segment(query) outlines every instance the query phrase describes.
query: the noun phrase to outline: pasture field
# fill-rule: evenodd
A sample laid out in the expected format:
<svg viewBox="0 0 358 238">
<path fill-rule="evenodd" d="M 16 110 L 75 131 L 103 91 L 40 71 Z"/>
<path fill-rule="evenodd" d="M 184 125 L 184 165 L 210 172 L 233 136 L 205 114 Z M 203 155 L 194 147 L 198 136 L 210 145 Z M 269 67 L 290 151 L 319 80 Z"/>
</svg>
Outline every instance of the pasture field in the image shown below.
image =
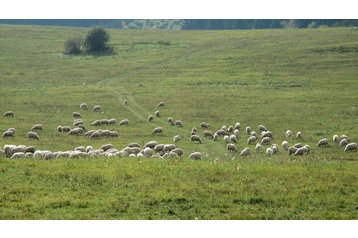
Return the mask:
<svg viewBox="0 0 358 238">
<path fill-rule="evenodd" d="M 153 139 L 161 143 L 171 143 L 174 135 L 179 134 L 183 139 L 176 145 L 184 149 L 183 158 L 165 160 L 125 158 L 65 159 L 42 160 L 38 159 L 11 159 L 0 156 L 0 219 L 358 219 L 358 152 L 347 153 L 333 144 L 331 136 L 347 134 L 354 143 L 358 141 L 358 30 L 349 28 L 338 28 L 220 31 L 177 31 L 109 30 L 111 42 L 117 53 L 112 55 L 62 55 L 65 39 L 87 33 L 88 29 L 83 28 L 0 25 L 0 113 L 11 110 L 15 113 L 14 118 L 0 117 L 0 132 L 12 127 L 16 128 L 16 137 L 7 139 L 0 138 L 0 144 L 32 145 L 41 150 L 62 151 L 90 145 L 96 148 L 109 143 L 120 149 L 132 141 L 142 145 Z M 281 145 L 283 139 L 294 145 L 298 140 L 285 138 L 285 130 L 301 131 L 304 137 L 302 142 L 311 146 L 311 154 L 301 157 L 288 155 L 280 146 L 280 152 L 270 158 L 263 153 L 255 154 L 254 144 L 250 146 L 252 154 L 246 158 L 226 151 L 226 145 L 222 138 L 216 142 L 204 138 L 200 129 L 203 144 L 190 143 L 191 127 L 200 127 L 200 122 L 209 122 L 211 131 L 241 122 L 240 138 L 237 144 L 239 151 L 246 147 L 245 127 L 250 126 L 256 131 L 261 123 L 274 133 L 274 143 Z M 98 128 L 120 131 L 120 137 L 92 140 L 83 136 L 69 136 L 56 130 L 59 125 L 72 126 L 74 111 L 80 111 L 87 129 L 97 129 L 88 124 L 97 119 L 129 119 L 129 126 L 102 126 Z M 44 130 L 39 132 L 40 140 L 34 141 L 24 137 L 33 125 L 38 123 L 44 124 Z M 78 105 L 84 101 L 91 107 L 100 104 L 104 112 L 96 114 L 90 110 L 81 112 Z M 167 107 L 160 109 L 162 116 L 149 123 L 146 118 L 157 110 L 156 105 L 163 100 Z M 201 161 L 191 161 L 186 157 L 196 150 L 205 155 Z M 183 128 L 169 126 L 166 120 L 170 116 L 183 122 Z M 317 148 L 318 139 L 327 137 L 332 145 L 326 148 Z M 165 134 L 157 136 L 151 134 L 152 128 L 162 126 Z M 129 106 L 123 106 L 123 100 L 128 100 Z"/>
</svg>

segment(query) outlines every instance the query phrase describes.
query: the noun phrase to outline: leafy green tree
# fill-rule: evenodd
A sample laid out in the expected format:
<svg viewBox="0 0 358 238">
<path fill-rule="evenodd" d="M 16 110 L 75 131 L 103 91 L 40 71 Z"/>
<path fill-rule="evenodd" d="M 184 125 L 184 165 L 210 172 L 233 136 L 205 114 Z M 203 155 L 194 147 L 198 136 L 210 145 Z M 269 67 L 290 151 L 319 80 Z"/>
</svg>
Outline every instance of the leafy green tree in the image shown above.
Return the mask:
<svg viewBox="0 0 358 238">
<path fill-rule="evenodd" d="M 85 40 L 84 45 L 87 52 L 101 52 L 109 50 L 110 48 L 108 45 L 108 40 L 109 42 L 110 36 L 109 34 L 104 28 L 100 27 L 94 27 L 88 32 L 86 37 Z"/>
</svg>

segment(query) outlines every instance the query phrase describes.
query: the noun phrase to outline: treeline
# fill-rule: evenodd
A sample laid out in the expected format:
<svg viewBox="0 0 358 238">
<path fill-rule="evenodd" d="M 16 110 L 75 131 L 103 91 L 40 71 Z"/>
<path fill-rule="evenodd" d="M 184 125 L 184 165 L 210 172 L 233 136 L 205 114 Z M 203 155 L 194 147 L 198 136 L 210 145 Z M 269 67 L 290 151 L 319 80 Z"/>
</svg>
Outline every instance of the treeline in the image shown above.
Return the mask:
<svg viewBox="0 0 358 238">
<path fill-rule="evenodd" d="M 191 30 L 223 30 L 246 29 L 262 29 L 285 28 L 307 28 L 330 27 L 343 27 L 341 26 L 358 27 L 358 19 L 185 19 L 155 19 L 151 20 L 145 19 L 115 19 L 111 20 L 107 19 L 47 19 L 31 19 L 27 20 L 23 19 L 14 19 L 8 20 L 4 19 L 0 19 L 0 24 L 17 24 L 40 25 L 63 26 L 86 27 L 101 26 L 106 28 L 127 29 L 162 29 Z"/>
</svg>

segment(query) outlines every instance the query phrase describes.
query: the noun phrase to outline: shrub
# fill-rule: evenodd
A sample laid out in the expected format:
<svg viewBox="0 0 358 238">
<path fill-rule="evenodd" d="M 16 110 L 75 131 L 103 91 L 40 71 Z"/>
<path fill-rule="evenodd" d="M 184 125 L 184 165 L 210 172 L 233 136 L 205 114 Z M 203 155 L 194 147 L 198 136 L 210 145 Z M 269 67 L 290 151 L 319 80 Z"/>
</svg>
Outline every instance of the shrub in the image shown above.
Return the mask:
<svg viewBox="0 0 358 238">
<path fill-rule="evenodd" d="M 110 36 L 109 34 L 104 28 L 100 27 L 94 27 L 88 32 L 86 37 L 85 40 L 84 45 L 87 52 L 101 52 L 106 51 L 111 49 L 108 45 L 108 40 L 109 42 Z"/>
<path fill-rule="evenodd" d="M 64 45 L 64 53 L 67 54 L 77 54 L 81 52 L 81 49 L 83 41 L 81 37 L 74 37 L 76 38 L 71 38 L 66 41 Z"/>
</svg>

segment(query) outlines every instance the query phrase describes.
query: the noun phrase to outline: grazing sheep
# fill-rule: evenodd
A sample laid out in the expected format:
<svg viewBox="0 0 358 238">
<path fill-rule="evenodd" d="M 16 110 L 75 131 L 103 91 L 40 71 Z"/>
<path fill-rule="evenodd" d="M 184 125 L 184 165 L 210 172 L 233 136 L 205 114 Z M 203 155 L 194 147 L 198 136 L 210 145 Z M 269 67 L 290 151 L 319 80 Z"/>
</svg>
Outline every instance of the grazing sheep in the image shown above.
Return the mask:
<svg viewBox="0 0 358 238">
<path fill-rule="evenodd" d="M 301 143 L 297 143 L 292 147 L 298 148 L 302 148 L 303 146 L 303 144 Z"/>
<path fill-rule="evenodd" d="M 132 143 L 128 144 L 128 147 L 132 148 L 135 147 L 140 148 L 140 145 L 137 143 Z"/>
<path fill-rule="evenodd" d="M 128 106 L 128 101 L 126 100 L 124 100 L 124 105 L 127 106 Z"/>
<path fill-rule="evenodd" d="M 164 107 L 165 107 L 165 102 L 159 102 L 157 106 L 157 108 Z"/>
<path fill-rule="evenodd" d="M 11 157 L 13 159 L 25 158 L 26 156 L 24 152 L 18 152 L 14 153 Z"/>
<path fill-rule="evenodd" d="M 221 130 L 217 130 L 215 133 L 219 136 L 223 136 L 228 134 L 225 130 L 219 129 Z"/>
<path fill-rule="evenodd" d="M 173 138 L 173 142 L 176 143 L 180 141 L 181 139 L 180 135 L 175 135 Z"/>
<path fill-rule="evenodd" d="M 3 132 L 2 137 L 2 138 L 6 139 L 5 138 L 13 137 L 15 133 L 12 131 L 8 131 L 10 130 Z"/>
<path fill-rule="evenodd" d="M 157 144 L 156 146 L 155 144 L 154 151 L 156 152 L 160 152 L 164 150 L 164 146 L 166 145 L 162 144 Z"/>
<path fill-rule="evenodd" d="M 75 128 L 71 129 L 68 133 L 68 135 L 79 135 L 83 133 L 83 129 L 81 128 Z"/>
<path fill-rule="evenodd" d="M 5 112 L 3 116 L 6 117 L 14 117 L 14 115 L 13 111 L 8 111 L 6 112 Z"/>
<path fill-rule="evenodd" d="M 202 154 L 199 152 L 194 152 L 190 154 L 188 158 L 191 159 L 195 160 L 199 160 L 202 159 Z"/>
<path fill-rule="evenodd" d="M 113 145 L 111 144 L 106 144 L 104 145 L 103 145 L 99 148 L 102 149 L 104 151 L 106 151 L 113 148 Z"/>
<path fill-rule="evenodd" d="M 43 125 L 41 124 L 35 124 L 31 129 L 31 131 L 36 130 L 43 130 Z"/>
<path fill-rule="evenodd" d="M 176 148 L 176 145 L 174 144 L 165 144 L 163 150 L 163 151 L 167 152 L 172 150 Z"/>
<path fill-rule="evenodd" d="M 153 152 L 151 148 L 147 147 L 145 148 L 144 148 L 142 152 L 143 152 L 143 155 L 147 158 L 148 158 L 152 156 L 152 152 Z"/>
<path fill-rule="evenodd" d="M 57 129 L 57 131 L 62 132 L 63 127 L 62 126 L 58 126 Z"/>
<path fill-rule="evenodd" d="M 237 143 L 238 141 L 236 136 L 234 135 L 230 135 L 230 141 L 234 143 Z"/>
<path fill-rule="evenodd" d="M 277 144 L 272 144 L 271 148 L 273 152 L 273 154 L 275 154 L 279 152 L 279 148 L 278 148 Z"/>
<path fill-rule="evenodd" d="M 83 146 L 79 146 L 75 148 L 75 152 L 76 151 L 86 152 L 86 148 Z"/>
<path fill-rule="evenodd" d="M 200 127 L 204 129 L 208 129 L 210 125 L 208 123 L 202 122 L 201 124 L 200 122 Z"/>
<path fill-rule="evenodd" d="M 85 103 L 81 103 L 80 105 L 80 109 L 83 110 L 87 110 L 88 108 L 87 109 L 87 104 Z"/>
<path fill-rule="evenodd" d="M 230 125 L 227 129 L 228 132 L 233 132 L 234 131 L 234 127 Z"/>
<path fill-rule="evenodd" d="M 67 132 L 71 131 L 71 128 L 68 126 L 63 126 L 62 128 L 62 132 Z"/>
<path fill-rule="evenodd" d="M 144 146 L 144 148 L 147 147 L 152 148 L 152 149 L 158 144 L 157 141 L 151 141 L 147 142 Z"/>
<path fill-rule="evenodd" d="M 287 130 L 286 133 L 286 137 L 289 138 L 291 137 L 293 133 L 292 132 L 291 130 Z"/>
<path fill-rule="evenodd" d="M 231 143 L 227 144 L 227 150 L 231 152 L 237 152 L 237 148 L 235 144 Z"/>
<path fill-rule="evenodd" d="M 298 156 L 299 155 L 306 155 L 310 153 L 310 147 L 307 145 L 306 145 L 302 147 L 297 149 L 297 150 L 294 155 Z"/>
<path fill-rule="evenodd" d="M 224 136 L 224 140 L 226 143 L 230 143 L 230 137 L 227 135 Z"/>
<path fill-rule="evenodd" d="M 339 146 L 340 147 L 344 147 L 350 142 L 345 138 L 344 138 L 340 141 Z"/>
<path fill-rule="evenodd" d="M 302 140 L 303 136 L 301 132 L 297 132 L 296 137 L 297 140 Z"/>
<path fill-rule="evenodd" d="M 182 121 L 178 120 L 176 120 L 175 123 L 176 126 L 179 127 L 183 127 L 183 125 Z"/>
<path fill-rule="evenodd" d="M 261 144 L 266 145 L 271 143 L 271 138 L 269 137 L 265 137 L 261 139 Z"/>
<path fill-rule="evenodd" d="M 176 148 L 171 151 L 172 152 L 173 152 L 177 154 L 177 155 L 181 157 L 183 154 L 183 149 L 179 148 Z"/>
<path fill-rule="evenodd" d="M 251 131 L 250 136 L 254 136 L 257 137 L 257 133 L 255 131 Z"/>
<path fill-rule="evenodd" d="M 289 150 L 288 148 L 289 155 L 294 154 L 298 149 L 299 148 L 293 147 L 289 147 Z"/>
<path fill-rule="evenodd" d="M 261 138 L 268 137 L 270 137 L 272 140 L 273 136 L 273 133 L 269 131 L 263 131 L 261 134 Z"/>
<path fill-rule="evenodd" d="M 26 153 L 26 146 L 24 145 L 18 145 L 20 146 L 16 146 L 12 147 L 9 154 L 12 155 L 15 153 L 19 152 Z"/>
<path fill-rule="evenodd" d="M 149 115 L 151 116 L 147 116 L 149 117 L 147 118 L 149 122 L 152 122 L 154 119 L 153 115 Z"/>
<path fill-rule="evenodd" d="M 100 120 L 96 120 L 91 123 L 89 124 L 92 126 L 100 126 L 101 125 L 101 121 Z"/>
<path fill-rule="evenodd" d="M 102 130 L 100 131 L 101 137 L 109 137 L 110 135 L 110 131 L 108 130 Z"/>
<path fill-rule="evenodd" d="M 234 132 L 233 132 L 236 137 L 238 138 L 239 136 L 239 130 L 238 129 L 234 129 Z"/>
<path fill-rule="evenodd" d="M 350 142 L 350 140 L 348 136 L 346 135 L 341 135 L 340 138 L 340 140 L 345 139 L 349 142 Z"/>
<path fill-rule="evenodd" d="M 163 128 L 161 127 L 157 127 L 153 129 L 152 134 L 156 134 L 157 135 L 163 134 Z"/>
<path fill-rule="evenodd" d="M 78 112 L 73 112 L 73 117 L 80 118 L 82 117 L 80 113 Z"/>
<path fill-rule="evenodd" d="M 241 151 L 239 155 L 242 156 L 246 156 L 250 155 L 250 149 L 251 148 L 247 147 Z"/>
<path fill-rule="evenodd" d="M 202 143 L 200 137 L 197 135 L 191 135 L 191 142 L 195 142 L 195 141 L 200 143 L 201 144 Z"/>
<path fill-rule="evenodd" d="M 264 132 L 262 131 L 267 131 L 267 128 L 264 126 L 263 125 L 259 125 L 258 128 L 259 131 Z"/>
<path fill-rule="evenodd" d="M 31 139 L 34 139 L 39 140 L 39 137 L 37 133 L 31 131 L 27 133 L 27 137 Z"/>
<path fill-rule="evenodd" d="M 317 144 L 318 147 L 325 146 L 329 146 L 328 141 L 328 139 L 326 138 L 324 138 L 320 140 L 319 141 Z"/>
<path fill-rule="evenodd" d="M 88 154 L 89 152 L 94 150 L 95 149 L 91 146 L 87 146 L 85 150 Z"/>
<path fill-rule="evenodd" d="M 73 126 L 76 126 L 83 125 L 83 121 L 81 119 L 79 120 L 75 120 L 73 124 Z"/>
<path fill-rule="evenodd" d="M 237 122 L 234 126 L 234 130 L 239 130 L 241 125 L 240 126 L 240 122 Z"/>
<path fill-rule="evenodd" d="M 214 133 L 213 138 L 214 141 L 217 141 L 218 140 L 218 136 L 217 133 Z"/>
<path fill-rule="evenodd" d="M 99 113 L 101 110 L 101 109 L 100 105 L 95 105 L 93 108 L 93 112 Z"/>
<path fill-rule="evenodd" d="M 257 153 L 261 152 L 262 148 L 261 144 L 259 143 L 257 143 L 255 147 L 255 149 Z"/>
<path fill-rule="evenodd" d="M 191 130 L 191 135 L 196 135 L 197 133 L 198 132 L 192 131 Z"/>
<path fill-rule="evenodd" d="M 116 131 L 110 131 L 109 134 L 110 137 L 119 137 L 119 133 Z"/>
<path fill-rule="evenodd" d="M 247 144 L 251 144 L 255 142 L 256 142 L 257 139 L 256 136 L 250 136 L 247 141 Z"/>
<path fill-rule="evenodd" d="M 249 126 L 247 127 L 246 128 L 246 132 L 249 136 L 252 130 Z"/>
<path fill-rule="evenodd" d="M 288 151 L 289 147 L 289 143 L 287 141 L 283 141 L 282 143 L 282 147 L 283 147 L 285 151 Z"/>
<path fill-rule="evenodd" d="M 119 124 L 120 126 L 125 125 L 129 125 L 129 120 L 127 119 L 123 119 L 123 120 L 119 122 Z"/>
<path fill-rule="evenodd" d="M 8 128 L 7 131 L 12 131 L 14 134 L 14 136 L 16 132 L 15 128 Z"/>
<path fill-rule="evenodd" d="M 213 133 L 210 131 L 206 130 L 203 132 L 204 136 L 204 137 L 208 138 L 213 139 L 214 137 Z"/>
<path fill-rule="evenodd" d="M 117 123 L 116 119 L 112 118 L 113 119 L 109 119 L 108 122 L 109 125 L 115 125 Z"/>
<path fill-rule="evenodd" d="M 274 153 L 273 149 L 269 148 L 266 149 L 266 153 L 268 156 L 272 156 Z"/>
<path fill-rule="evenodd" d="M 358 147 L 357 143 L 350 143 L 346 145 L 344 150 L 345 152 L 352 151 L 356 151 L 357 153 Z"/>
<path fill-rule="evenodd" d="M 86 129 L 84 125 L 83 124 L 79 124 L 78 127 L 82 129 L 84 130 L 82 131 L 86 131 Z"/>
<path fill-rule="evenodd" d="M 221 128 L 221 130 L 225 131 L 226 132 L 227 132 L 227 128 L 224 124 Z"/>
<path fill-rule="evenodd" d="M 174 121 L 172 117 L 168 117 L 168 119 L 167 120 L 170 125 L 173 126 L 175 125 Z"/>
<path fill-rule="evenodd" d="M 159 111 L 155 111 L 155 113 L 154 113 L 156 117 L 160 117 L 160 112 Z"/>
<path fill-rule="evenodd" d="M 110 122 L 106 119 L 101 119 L 100 122 L 101 125 L 108 125 L 109 123 Z"/>
<path fill-rule="evenodd" d="M 25 150 L 26 153 L 34 153 L 36 150 L 34 146 L 27 146 Z"/>
<path fill-rule="evenodd" d="M 334 135 L 333 137 L 333 141 L 335 144 L 339 144 L 339 139 L 338 135 Z"/>
<path fill-rule="evenodd" d="M 179 155 L 174 152 L 169 152 L 165 153 L 162 157 L 163 159 L 172 158 L 179 157 L 177 156 Z"/>
<path fill-rule="evenodd" d="M 3 151 L 4 149 L 4 154 L 8 157 L 12 156 L 11 155 L 11 152 L 12 148 L 16 147 L 16 145 L 10 145 L 6 144 L 5 146 L 4 144 Z"/>
</svg>

